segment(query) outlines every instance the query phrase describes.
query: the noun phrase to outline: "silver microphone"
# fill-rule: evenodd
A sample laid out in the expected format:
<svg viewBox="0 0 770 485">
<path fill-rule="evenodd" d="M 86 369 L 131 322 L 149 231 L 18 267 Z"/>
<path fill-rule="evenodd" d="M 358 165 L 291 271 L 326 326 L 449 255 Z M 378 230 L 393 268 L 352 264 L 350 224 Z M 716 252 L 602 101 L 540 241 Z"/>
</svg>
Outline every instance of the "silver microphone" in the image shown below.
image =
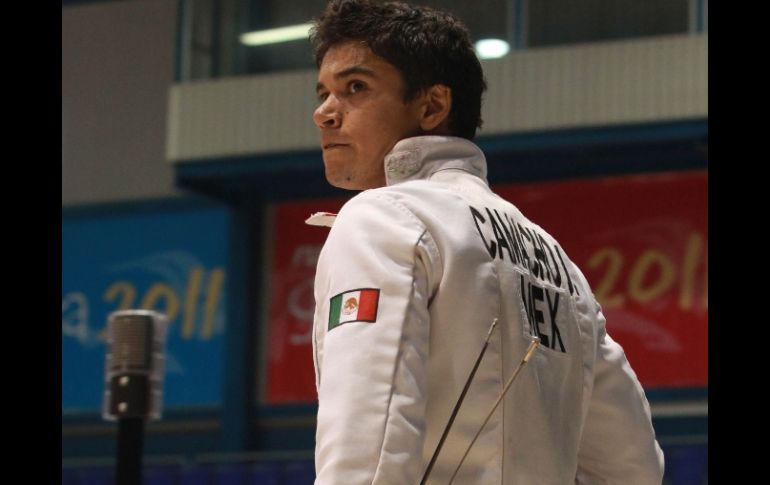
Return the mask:
<svg viewBox="0 0 770 485">
<path fill-rule="evenodd" d="M 105 365 L 105 389 L 102 413 L 103 419 L 113 421 L 123 418 L 149 418 L 155 420 L 161 419 L 162 403 L 162 392 L 165 361 L 165 348 L 168 320 L 166 316 L 158 312 L 146 310 L 123 310 L 112 312 L 108 317 L 107 342 L 108 346 Z"/>
</svg>

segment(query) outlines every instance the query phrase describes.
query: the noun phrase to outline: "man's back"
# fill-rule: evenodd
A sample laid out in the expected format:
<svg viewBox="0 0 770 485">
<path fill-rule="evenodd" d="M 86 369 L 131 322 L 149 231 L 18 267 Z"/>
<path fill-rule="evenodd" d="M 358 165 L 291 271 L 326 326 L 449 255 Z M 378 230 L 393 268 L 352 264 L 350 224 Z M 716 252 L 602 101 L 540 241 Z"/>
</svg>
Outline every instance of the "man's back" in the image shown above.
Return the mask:
<svg viewBox="0 0 770 485">
<path fill-rule="evenodd" d="M 377 320 L 368 324 L 352 323 L 333 330 L 315 328 L 316 360 L 319 373 L 319 484 L 350 480 L 345 468 L 371 468 L 371 478 L 352 472 L 364 482 L 404 483 L 417 481 L 434 450 L 494 318 L 500 319 L 483 360 L 428 483 L 446 483 L 482 422 L 524 354 L 533 336 L 541 338 L 541 345 L 479 437 L 458 474 L 455 483 L 494 484 L 571 484 L 579 474 L 616 483 L 661 483 L 662 455 L 654 440 L 646 399 L 620 348 L 605 335 L 604 320 L 585 279 L 551 235 L 524 217 L 514 206 L 493 194 L 486 185 L 484 156 L 470 141 L 447 137 L 420 137 L 400 141 L 384 163 L 389 186 L 362 193 L 343 208 L 321 256 L 317 286 L 318 319 L 328 315 L 324 289 L 333 295 L 359 285 L 375 288 L 380 298 Z M 364 346 L 360 358 L 345 356 L 347 365 L 360 365 L 361 382 L 336 382 L 338 364 L 328 364 L 330 341 L 334 347 Z M 378 444 L 367 451 L 355 442 L 364 422 Z M 340 413 L 349 415 L 351 431 L 330 430 L 324 421 L 340 426 Z M 325 267 L 346 257 L 350 259 L 344 277 Z M 336 443 L 351 438 L 349 451 L 331 447 L 331 435 Z"/>
</svg>

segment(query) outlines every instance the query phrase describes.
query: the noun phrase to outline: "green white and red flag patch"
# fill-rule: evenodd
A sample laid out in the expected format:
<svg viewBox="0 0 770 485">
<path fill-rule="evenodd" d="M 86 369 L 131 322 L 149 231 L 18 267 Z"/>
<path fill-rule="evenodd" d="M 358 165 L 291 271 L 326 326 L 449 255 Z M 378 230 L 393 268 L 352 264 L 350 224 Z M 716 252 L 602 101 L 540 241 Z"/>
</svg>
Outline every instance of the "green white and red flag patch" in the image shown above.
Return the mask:
<svg viewBox="0 0 770 485">
<path fill-rule="evenodd" d="M 363 288 L 361 289 L 349 290 L 339 294 L 331 298 L 330 303 L 329 324 L 328 329 L 329 331 L 345 323 L 354 322 L 367 322 L 372 323 L 376 322 L 377 312 L 379 300 L 380 290 L 371 288 Z"/>
</svg>

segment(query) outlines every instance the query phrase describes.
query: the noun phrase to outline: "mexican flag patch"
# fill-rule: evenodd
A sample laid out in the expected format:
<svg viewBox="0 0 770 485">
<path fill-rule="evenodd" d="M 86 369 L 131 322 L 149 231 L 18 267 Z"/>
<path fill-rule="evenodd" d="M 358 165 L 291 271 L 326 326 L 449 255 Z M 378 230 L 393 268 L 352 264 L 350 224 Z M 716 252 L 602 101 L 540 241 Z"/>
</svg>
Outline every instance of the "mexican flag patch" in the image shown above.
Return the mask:
<svg viewBox="0 0 770 485">
<path fill-rule="evenodd" d="M 380 290 L 378 289 L 364 288 L 362 289 L 350 290 L 337 295 L 331 298 L 330 303 L 329 325 L 328 328 L 329 331 L 345 323 L 352 322 L 366 322 L 373 323 L 376 321 Z"/>
</svg>

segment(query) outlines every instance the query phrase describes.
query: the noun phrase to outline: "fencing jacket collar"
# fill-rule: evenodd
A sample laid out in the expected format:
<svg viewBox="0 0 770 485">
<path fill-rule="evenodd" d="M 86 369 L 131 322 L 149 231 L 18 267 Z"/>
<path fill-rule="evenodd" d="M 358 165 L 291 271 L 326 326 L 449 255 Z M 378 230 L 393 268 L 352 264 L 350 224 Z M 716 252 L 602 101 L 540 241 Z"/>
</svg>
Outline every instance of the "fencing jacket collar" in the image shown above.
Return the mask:
<svg viewBox="0 0 770 485">
<path fill-rule="evenodd" d="M 487 182 L 486 177 L 487 173 L 486 160 L 482 151 L 472 142 L 464 138 L 444 136 L 420 136 L 399 140 L 389 154 L 385 156 L 384 167 L 387 186 L 411 180 L 427 179 L 437 172 L 445 170 L 460 170 L 468 172 Z"/>
</svg>

